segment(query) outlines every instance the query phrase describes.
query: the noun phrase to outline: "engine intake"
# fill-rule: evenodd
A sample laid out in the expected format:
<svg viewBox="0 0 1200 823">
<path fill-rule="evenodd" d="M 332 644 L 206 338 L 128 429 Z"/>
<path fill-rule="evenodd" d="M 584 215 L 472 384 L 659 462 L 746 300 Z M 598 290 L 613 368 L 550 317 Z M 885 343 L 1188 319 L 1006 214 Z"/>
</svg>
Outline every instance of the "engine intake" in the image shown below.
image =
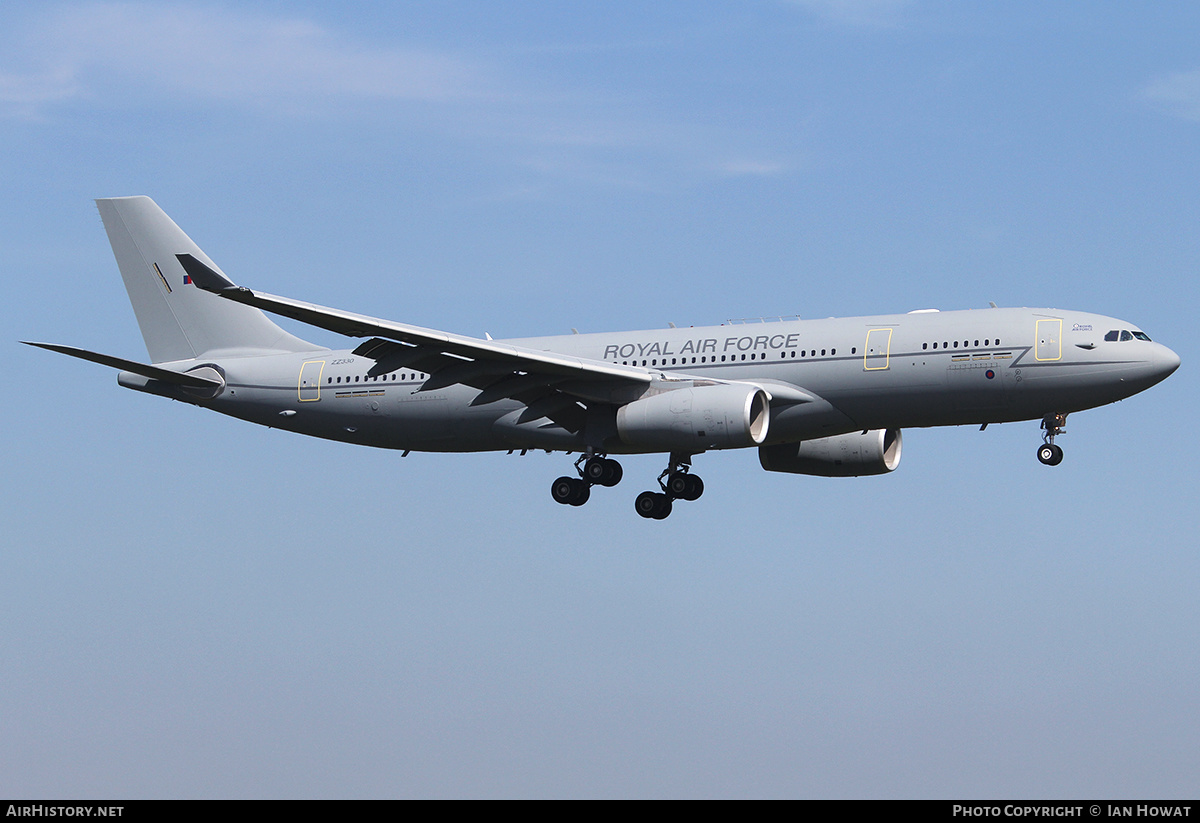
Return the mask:
<svg viewBox="0 0 1200 823">
<path fill-rule="evenodd" d="M 617 432 L 622 442 L 630 446 L 658 451 L 685 451 L 696 453 L 709 449 L 743 448 L 761 444 L 766 438 L 769 426 L 769 398 L 761 388 L 742 384 L 721 384 L 708 386 L 676 389 L 632 402 L 618 409 L 616 417 Z"/>
<path fill-rule="evenodd" d="M 902 447 L 902 438 L 900 429 L 884 429 L 852 433 L 802 442 L 759 447 L 760 464 L 767 471 L 782 472 L 830 477 L 849 477 L 885 474 L 891 472 L 899 465 Z"/>
</svg>

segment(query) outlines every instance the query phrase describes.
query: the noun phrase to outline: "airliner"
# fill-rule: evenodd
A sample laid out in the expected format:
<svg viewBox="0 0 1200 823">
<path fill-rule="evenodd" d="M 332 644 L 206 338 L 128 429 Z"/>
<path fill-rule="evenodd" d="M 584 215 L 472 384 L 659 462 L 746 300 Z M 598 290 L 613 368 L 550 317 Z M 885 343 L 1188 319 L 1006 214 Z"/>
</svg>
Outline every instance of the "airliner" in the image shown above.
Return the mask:
<svg viewBox="0 0 1200 823">
<path fill-rule="evenodd" d="M 613 487 L 623 478 L 622 466 L 612 455 L 660 453 L 668 457 L 655 487 L 636 496 L 635 509 L 643 518 L 665 519 L 676 501 L 695 501 L 705 489 L 692 461 L 709 450 L 755 448 L 766 471 L 832 477 L 889 474 L 900 464 L 903 428 L 1041 420 L 1040 462 L 1053 467 L 1064 458 L 1057 441 L 1068 414 L 1128 398 L 1162 381 L 1178 368 L 1181 358 L 1130 322 L 1090 313 L 1043 308 L 997 308 L 960 311 L 920 310 L 896 315 L 726 324 L 715 326 L 501 340 L 453 334 L 315 305 L 238 286 L 147 196 L 96 200 L 149 355 L 149 364 L 65 345 L 27 343 L 118 369 L 118 385 L 214 410 L 250 422 L 321 438 L 403 451 L 452 452 L 545 450 L 575 455 L 573 470 L 550 485 L 554 501 L 575 507 L 586 503 L 594 486 Z M 302 340 L 275 324 L 264 311 L 363 341 L 352 349 L 334 350 Z"/>
</svg>

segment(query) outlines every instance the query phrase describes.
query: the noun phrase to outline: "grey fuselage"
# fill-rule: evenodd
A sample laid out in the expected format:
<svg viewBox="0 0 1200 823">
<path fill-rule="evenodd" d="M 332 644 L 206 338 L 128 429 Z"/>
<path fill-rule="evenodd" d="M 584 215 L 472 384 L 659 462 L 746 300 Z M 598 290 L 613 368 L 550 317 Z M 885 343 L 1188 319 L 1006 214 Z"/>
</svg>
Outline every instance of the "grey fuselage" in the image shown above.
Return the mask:
<svg viewBox="0 0 1200 823">
<path fill-rule="evenodd" d="M 649 392 L 682 387 L 695 380 L 739 381 L 801 389 L 812 401 L 772 406 L 767 444 L 816 439 L 858 430 L 990 423 L 1033 419 L 1087 409 L 1124 399 L 1161 381 L 1180 364 L 1171 349 L 1147 339 L 1135 324 L 1094 314 L 1049 309 L 993 308 L 978 310 L 753 323 L 598 334 L 580 334 L 506 341 L 526 348 L 650 369 L 657 377 Z M 530 420 L 526 406 L 510 399 L 479 403 L 479 390 L 462 383 L 422 392 L 425 375 L 409 369 L 368 377 L 374 361 L 342 349 L 282 354 L 217 356 L 163 365 L 185 372 L 211 366 L 226 382 L 217 396 L 205 398 L 125 371 L 120 376 L 121 385 L 185 400 L 251 422 L 314 436 L 384 448 L 440 452 L 522 449 L 581 450 L 589 447 L 618 454 L 645 451 L 621 443 L 607 417 L 593 414 L 582 432 L 570 432 L 544 418 Z M 614 397 L 612 408 L 637 397 Z"/>
</svg>

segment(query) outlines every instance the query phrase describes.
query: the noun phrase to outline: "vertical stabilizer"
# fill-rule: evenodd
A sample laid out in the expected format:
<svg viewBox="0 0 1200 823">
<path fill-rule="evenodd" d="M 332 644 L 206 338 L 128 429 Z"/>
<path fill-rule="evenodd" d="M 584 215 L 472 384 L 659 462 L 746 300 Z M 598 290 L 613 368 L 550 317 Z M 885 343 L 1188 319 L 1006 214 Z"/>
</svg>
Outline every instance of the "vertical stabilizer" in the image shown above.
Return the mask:
<svg viewBox="0 0 1200 823">
<path fill-rule="evenodd" d="M 291 335 L 272 322 L 260 310 L 223 299 L 193 287 L 176 254 L 190 254 L 216 271 L 221 271 L 177 225 L 147 196 L 101 199 L 96 201 L 152 363 L 191 359 L 215 352 L 255 354 L 308 351 L 320 348 Z"/>
</svg>

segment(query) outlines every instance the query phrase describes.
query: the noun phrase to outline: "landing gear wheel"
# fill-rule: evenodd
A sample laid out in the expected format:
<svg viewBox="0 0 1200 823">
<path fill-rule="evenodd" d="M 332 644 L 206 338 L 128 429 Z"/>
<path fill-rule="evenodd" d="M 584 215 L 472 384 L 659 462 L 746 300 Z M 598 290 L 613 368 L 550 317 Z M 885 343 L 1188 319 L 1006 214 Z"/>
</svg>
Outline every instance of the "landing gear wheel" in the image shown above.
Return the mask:
<svg viewBox="0 0 1200 823">
<path fill-rule="evenodd" d="M 610 487 L 615 486 L 620 482 L 623 476 L 623 469 L 620 463 L 615 460 L 607 459 L 605 463 L 609 466 L 610 473 L 603 485 Z"/>
<path fill-rule="evenodd" d="M 617 461 L 597 456 L 589 458 L 582 468 L 582 475 L 587 482 L 609 487 L 614 486 L 619 482 L 623 474 L 620 464 Z"/>
<path fill-rule="evenodd" d="M 664 520 L 672 513 L 672 501 L 670 497 L 660 494 L 659 505 L 657 511 L 653 514 L 653 518 L 657 520 Z"/>
<path fill-rule="evenodd" d="M 688 501 L 693 501 L 697 499 L 703 494 L 704 486 L 703 482 L 699 476 L 679 471 L 674 471 L 669 474 L 664 485 L 667 494 L 671 497 Z"/>
<path fill-rule="evenodd" d="M 582 506 L 590 499 L 590 485 L 582 480 L 574 480 L 575 487 L 572 499 L 568 502 L 573 506 Z"/>
<path fill-rule="evenodd" d="M 1038 458 L 1041 463 L 1051 466 L 1056 466 L 1062 462 L 1064 454 L 1062 448 L 1054 444 L 1045 444 L 1038 449 Z"/>
<path fill-rule="evenodd" d="M 564 476 L 558 478 L 553 482 L 551 490 L 552 496 L 556 502 L 566 505 L 580 506 L 587 502 L 590 496 L 590 486 L 581 480 Z"/>
<path fill-rule="evenodd" d="M 578 481 L 573 478 L 563 476 L 558 478 L 553 482 L 551 490 L 552 496 L 556 502 L 566 505 L 570 503 L 574 493 L 574 486 Z"/>
<path fill-rule="evenodd" d="M 638 495 L 635 502 L 635 509 L 640 516 L 651 519 L 663 520 L 670 515 L 672 508 L 671 499 L 665 494 L 657 492 L 646 491 Z"/>
<path fill-rule="evenodd" d="M 607 460 L 602 457 L 591 457 L 584 465 L 582 473 L 586 480 L 593 483 L 601 483 L 608 473 Z"/>
</svg>

